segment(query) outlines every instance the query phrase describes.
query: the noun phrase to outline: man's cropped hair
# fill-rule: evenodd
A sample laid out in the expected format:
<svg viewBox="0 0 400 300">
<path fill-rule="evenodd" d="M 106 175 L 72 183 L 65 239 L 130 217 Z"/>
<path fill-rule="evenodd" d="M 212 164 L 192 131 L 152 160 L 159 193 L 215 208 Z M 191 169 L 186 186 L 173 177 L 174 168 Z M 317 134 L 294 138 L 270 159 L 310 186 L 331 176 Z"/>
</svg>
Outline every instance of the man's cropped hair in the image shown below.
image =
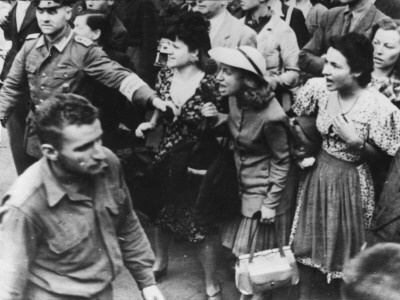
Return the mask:
<svg viewBox="0 0 400 300">
<path fill-rule="evenodd" d="M 343 299 L 348 300 L 396 300 L 400 299 L 400 245 L 393 243 L 381 243 L 363 251 L 345 265 L 344 270 L 344 281 L 342 289 Z"/>
<path fill-rule="evenodd" d="M 80 126 L 93 124 L 98 117 L 98 109 L 93 106 L 86 98 L 75 94 L 61 94 L 50 98 L 44 102 L 37 106 L 36 110 L 33 116 L 33 127 L 35 132 L 38 137 L 41 144 L 50 144 L 57 149 L 62 148 L 62 131 L 66 126 L 75 125 Z"/>
</svg>

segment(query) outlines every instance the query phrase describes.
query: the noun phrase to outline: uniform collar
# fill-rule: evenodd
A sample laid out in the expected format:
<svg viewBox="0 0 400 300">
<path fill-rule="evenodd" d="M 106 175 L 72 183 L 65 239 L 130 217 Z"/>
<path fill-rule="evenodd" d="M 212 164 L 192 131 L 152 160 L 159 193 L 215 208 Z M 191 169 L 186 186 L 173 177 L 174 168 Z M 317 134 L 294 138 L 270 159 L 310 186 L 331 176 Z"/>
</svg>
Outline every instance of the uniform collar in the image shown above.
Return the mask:
<svg viewBox="0 0 400 300">
<path fill-rule="evenodd" d="M 41 173 L 43 185 L 45 189 L 46 194 L 48 203 L 50 207 L 56 206 L 64 197 L 68 197 L 69 200 L 74 201 L 89 201 L 93 199 L 84 195 L 78 193 L 74 193 L 66 191 L 65 189 L 56 177 L 50 167 L 50 163 L 47 159 L 43 158 L 41 160 Z"/>
<path fill-rule="evenodd" d="M 64 36 L 63 36 L 55 43 L 52 45 L 60 52 L 62 52 L 65 48 L 70 40 L 71 40 L 73 36 L 73 32 L 70 27 L 66 32 Z M 36 45 L 36 48 L 39 48 L 45 45 L 46 43 L 44 35 L 41 35 Z"/>
</svg>

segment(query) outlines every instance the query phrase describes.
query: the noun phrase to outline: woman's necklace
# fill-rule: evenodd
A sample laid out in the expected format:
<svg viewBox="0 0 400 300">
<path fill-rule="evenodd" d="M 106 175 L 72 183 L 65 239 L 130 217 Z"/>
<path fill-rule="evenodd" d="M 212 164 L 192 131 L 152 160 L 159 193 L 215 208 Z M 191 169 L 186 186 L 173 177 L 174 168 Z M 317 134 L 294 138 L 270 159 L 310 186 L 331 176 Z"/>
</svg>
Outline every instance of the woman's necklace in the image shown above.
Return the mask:
<svg viewBox="0 0 400 300">
<path fill-rule="evenodd" d="M 359 99 L 361 95 L 361 93 L 358 95 L 356 99 L 351 106 L 346 112 L 344 112 L 341 102 L 341 100 L 338 92 L 337 94 L 337 99 L 339 106 L 342 115 L 347 115 L 355 106 Z"/>
</svg>

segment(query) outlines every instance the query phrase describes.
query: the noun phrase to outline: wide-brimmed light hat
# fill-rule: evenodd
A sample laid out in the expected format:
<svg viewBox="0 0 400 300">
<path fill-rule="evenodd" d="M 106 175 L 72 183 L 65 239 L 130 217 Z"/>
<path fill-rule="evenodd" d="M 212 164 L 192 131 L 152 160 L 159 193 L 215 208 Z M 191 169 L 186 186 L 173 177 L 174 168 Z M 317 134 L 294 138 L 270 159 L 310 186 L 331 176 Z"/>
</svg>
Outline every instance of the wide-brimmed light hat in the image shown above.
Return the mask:
<svg viewBox="0 0 400 300">
<path fill-rule="evenodd" d="M 257 49 L 250 46 L 242 46 L 236 49 L 221 47 L 217 47 L 213 48 L 208 52 L 211 57 L 217 61 L 226 65 L 234 67 L 243 69 L 254 73 L 260 77 L 265 80 L 266 72 L 266 63 L 264 58 L 260 52 Z"/>
</svg>

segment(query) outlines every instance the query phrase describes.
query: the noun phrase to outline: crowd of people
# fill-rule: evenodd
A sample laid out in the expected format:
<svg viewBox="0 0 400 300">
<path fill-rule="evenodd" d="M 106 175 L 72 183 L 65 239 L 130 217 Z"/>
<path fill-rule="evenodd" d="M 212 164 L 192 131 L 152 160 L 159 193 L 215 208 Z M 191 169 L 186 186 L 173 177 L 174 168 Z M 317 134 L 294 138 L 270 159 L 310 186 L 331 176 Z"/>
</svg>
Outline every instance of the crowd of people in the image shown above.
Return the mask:
<svg viewBox="0 0 400 300">
<path fill-rule="evenodd" d="M 18 178 L 0 203 L 0 299 L 112 299 L 112 281 L 123 265 L 129 270 L 147 300 L 164 300 L 156 284 L 168 275 L 170 241 L 174 239 L 192 242 L 204 272 L 204 293 L 209 300 L 224 299 L 216 271 L 220 247 L 228 248 L 233 257 L 289 245 L 294 253 L 300 274 L 300 283 L 294 287 L 276 288 L 262 294 L 241 295 L 241 300 L 284 299 L 316 300 L 325 299 L 395 299 L 399 297 L 397 262 L 400 250 L 398 198 L 400 166 L 400 7 L 398 1 L 374 0 L 33 0 L 29 1 L 0 1 L 8 4 L 7 13 L 0 13 L 0 24 L 6 39 L 12 42 L 1 73 L 0 106 L 1 125 L 7 128 Z M 137 217 L 154 227 L 154 240 L 151 245 Z"/>
</svg>

